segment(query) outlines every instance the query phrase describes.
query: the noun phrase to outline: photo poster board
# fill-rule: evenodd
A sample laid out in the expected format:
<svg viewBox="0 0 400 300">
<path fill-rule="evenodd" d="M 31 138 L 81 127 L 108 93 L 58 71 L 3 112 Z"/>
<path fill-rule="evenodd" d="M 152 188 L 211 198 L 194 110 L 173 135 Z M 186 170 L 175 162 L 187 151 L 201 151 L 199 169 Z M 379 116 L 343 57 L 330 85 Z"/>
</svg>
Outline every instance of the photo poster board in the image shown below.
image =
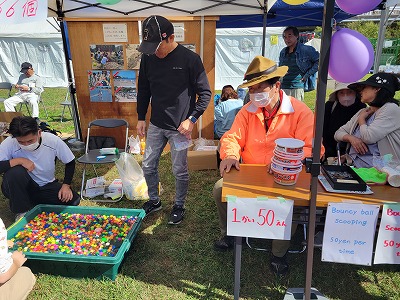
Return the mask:
<svg viewBox="0 0 400 300">
<path fill-rule="evenodd" d="M 137 69 L 137 71 L 140 67 L 141 55 L 142 55 L 137 49 L 139 46 L 139 44 L 127 44 L 126 47 L 127 67 L 129 69 Z"/>
<path fill-rule="evenodd" d="M 249 237 L 270 239 L 289 240 L 291 239 L 291 230 L 294 201 L 281 198 L 271 198 L 266 197 L 248 198 L 241 198 L 234 196 L 227 196 L 227 234 L 231 236 Z"/>
<path fill-rule="evenodd" d="M 110 44 L 104 45 L 92 44 L 89 46 L 90 50 L 90 54 L 92 65 L 92 69 L 96 70 L 97 69 L 124 69 L 124 58 L 123 45 Z"/>
<path fill-rule="evenodd" d="M 400 264 L 400 204 L 396 203 L 397 204 L 384 204 L 381 216 L 380 229 L 379 227 L 378 237 L 375 250 L 374 264 Z"/>
<path fill-rule="evenodd" d="M 104 70 L 100 71 L 96 70 L 88 70 L 88 77 L 89 87 L 90 101 L 93 102 L 112 102 L 112 94 L 110 82 L 110 71 L 106 71 Z"/>
<path fill-rule="evenodd" d="M 133 70 L 116 70 L 112 71 L 114 87 L 115 102 L 137 102 L 136 76 L 136 72 Z"/>
<path fill-rule="evenodd" d="M 329 262 L 345 263 L 371 266 L 374 238 L 380 205 L 372 205 L 348 203 L 329 203 L 327 209 L 322 250 L 322 261 Z"/>
</svg>

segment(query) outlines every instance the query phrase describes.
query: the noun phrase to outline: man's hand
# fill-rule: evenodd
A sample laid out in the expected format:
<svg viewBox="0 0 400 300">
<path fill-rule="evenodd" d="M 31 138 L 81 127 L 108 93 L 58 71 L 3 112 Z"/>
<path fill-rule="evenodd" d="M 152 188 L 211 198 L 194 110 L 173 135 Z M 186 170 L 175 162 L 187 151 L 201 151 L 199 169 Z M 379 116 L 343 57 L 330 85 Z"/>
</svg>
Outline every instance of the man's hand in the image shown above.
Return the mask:
<svg viewBox="0 0 400 300">
<path fill-rule="evenodd" d="M 73 196 L 72 189 L 71 191 L 70 185 L 66 184 L 63 184 L 61 187 L 61 188 L 58 193 L 58 197 L 60 201 L 64 202 L 68 202 L 72 200 Z"/>
<path fill-rule="evenodd" d="M 138 135 L 141 137 L 144 137 L 145 135 L 146 126 L 146 122 L 142 120 L 139 120 L 136 127 Z"/>
<path fill-rule="evenodd" d="M 194 125 L 189 119 L 185 119 L 180 125 L 177 130 L 183 135 L 184 135 L 188 138 L 192 137 L 191 136 L 192 131 L 194 127 Z"/>
<path fill-rule="evenodd" d="M 26 170 L 30 172 L 34 170 L 35 166 L 35 164 L 30 160 L 26 158 L 15 158 L 10 160 L 10 166 L 13 167 L 17 165 L 19 165 L 23 166 Z"/>
<path fill-rule="evenodd" d="M 224 174 L 224 172 L 228 173 L 232 167 L 233 166 L 238 170 L 240 170 L 240 166 L 239 161 L 235 158 L 227 158 L 223 160 L 222 160 L 220 164 L 220 174 L 222 178 Z"/>
</svg>

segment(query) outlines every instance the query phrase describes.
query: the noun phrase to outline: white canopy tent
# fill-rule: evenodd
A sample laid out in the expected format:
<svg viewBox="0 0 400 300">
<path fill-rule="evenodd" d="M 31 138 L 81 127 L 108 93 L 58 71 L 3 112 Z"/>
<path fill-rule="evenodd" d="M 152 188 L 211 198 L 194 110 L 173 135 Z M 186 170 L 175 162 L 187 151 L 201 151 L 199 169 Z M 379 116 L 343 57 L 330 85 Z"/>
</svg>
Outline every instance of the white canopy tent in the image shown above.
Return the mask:
<svg viewBox="0 0 400 300">
<path fill-rule="evenodd" d="M 218 29 L 216 31 L 215 70 L 215 85 L 216 89 L 222 89 L 223 85 L 230 84 L 236 88 L 239 84 L 243 83 L 243 78 L 248 66 L 254 57 L 261 54 L 263 39 L 263 28 L 257 27 L 255 28 L 240 28 Z M 266 29 L 265 48 L 266 49 L 265 56 L 277 62 L 278 64 L 280 51 L 285 45 L 282 36 L 284 27 L 272 27 Z"/>
<path fill-rule="evenodd" d="M 15 24 L 0 25 L 0 81 L 16 83 L 20 74 L 20 67 L 21 63 L 26 61 L 32 64 L 36 73 L 42 77 L 45 87 L 52 87 L 67 86 L 66 64 L 64 55 L 63 44 L 59 24 L 54 18 L 50 18 L 41 22 L 30 23 L 29 26 L 25 25 Z"/>
</svg>

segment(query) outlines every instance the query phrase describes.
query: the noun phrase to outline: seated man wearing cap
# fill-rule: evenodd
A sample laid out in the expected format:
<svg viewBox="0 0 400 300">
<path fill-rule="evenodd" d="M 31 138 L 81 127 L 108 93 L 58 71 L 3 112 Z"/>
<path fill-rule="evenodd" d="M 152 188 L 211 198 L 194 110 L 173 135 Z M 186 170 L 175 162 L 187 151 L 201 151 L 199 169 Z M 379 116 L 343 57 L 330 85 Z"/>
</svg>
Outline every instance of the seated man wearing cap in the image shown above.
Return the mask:
<svg viewBox="0 0 400 300">
<path fill-rule="evenodd" d="M 270 164 L 275 145 L 274 141 L 279 138 L 295 138 L 305 142 L 304 149 L 305 156 L 311 156 L 313 135 L 314 118 L 313 113 L 306 104 L 292 97 L 286 95 L 281 88 L 280 78 L 286 74 L 288 66 L 277 67 L 275 62 L 262 56 L 256 56 L 249 66 L 244 77 L 245 83 L 239 87 L 249 87 L 250 101 L 238 113 L 230 130 L 223 135 L 220 141 L 221 145 L 220 152 L 221 158 L 220 171 L 221 177 L 233 167 L 240 171 L 239 158 L 245 164 Z M 227 250 L 233 248 L 233 237 L 227 235 L 227 203 L 222 201 L 222 178 L 214 185 L 213 194 L 218 210 L 221 239 L 215 242 L 214 246 L 215 250 Z M 271 268 L 275 274 L 284 275 L 288 270 L 288 264 L 286 260 L 286 254 L 291 241 L 281 240 L 273 240 L 272 247 Z M 292 226 L 292 235 L 296 227 Z"/>
<path fill-rule="evenodd" d="M 151 98 L 151 113 L 150 122 L 147 133 L 146 146 L 142 165 L 150 199 L 144 204 L 143 208 L 147 214 L 157 211 L 162 208 L 159 196 L 159 179 L 158 166 L 160 157 L 167 142 L 171 145 L 172 169 L 175 177 L 176 195 L 168 223 L 172 225 L 180 224 L 185 214 L 185 202 L 187 194 L 189 181 L 187 158 L 187 148 L 192 131 L 197 120 L 204 112 L 208 105 L 211 97 L 210 87 L 204 67 L 199 55 L 179 44 L 174 39 L 174 29 L 172 23 L 162 16 L 150 16 L 143 22 L 142 31 L 143 40 L 138 49 L 143 54 L 141 60 L 138 81 L 137 108 L 138 117 L 137 132 L 142 138 L 145 134 L 146 124 L 145 118 Z"/>
<path fill-rule="evenodd" d="M 38 120 L 39 116 L 39 111 L 38 102 L 39 96 L 43 91 L 43 87 L 42 80 L 39 76 L 35 74 L 31 64 L 29 62 L 25 62 L 21 64 L 21 68 L 20 72 L 22 73 L 19 78 L 17 84 L 15 84 L 15 89 L 17 89 L 17 93 L 13 96 L 9 98 L 4 101 L 5 111 L 8 112 L 15 112 L 15 106 L 20 103 L 25 102 L 29 103 L 32 108 L 32 117 Z"/>
</svg>

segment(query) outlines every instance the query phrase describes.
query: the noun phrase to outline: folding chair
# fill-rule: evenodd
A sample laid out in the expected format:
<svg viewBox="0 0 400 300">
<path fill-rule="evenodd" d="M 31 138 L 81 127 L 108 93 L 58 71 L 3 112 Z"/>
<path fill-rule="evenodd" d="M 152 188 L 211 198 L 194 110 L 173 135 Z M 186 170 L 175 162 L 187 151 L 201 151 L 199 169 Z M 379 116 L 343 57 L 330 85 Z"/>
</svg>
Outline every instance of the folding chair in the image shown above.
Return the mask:
<svg viewBox="0 0 400 300">
<path fill-rule="evenodd" d="M 0 98 L 0 102 L 4 103 L 3 102 L 8 98 L 11 97 L 12 84 L 8 82 L 0 82 L 0 90 L 4 90 L 8 91 L 7 96 L 7 98 Z"/>
<path fill-rule="evenodd" d="M 82 176 L 81 193 L 81 200 L 89 200 L 101 202 L 117 202 L 121 200 L 123 195 L 122 191 L 119 198 L 115 200 L 105 199 L 91 199 L 85 198 L 84 194 L 86 179 L 86 168 L 88 164 L 92 164 L 96 177 L 99 177 L 96 169 L 96 165 L 101 164 L 114 164 L 119 157 L 120 153 L 126 151 L 128 143 L 128 137 L 129 125 L 127 121 L 123 119 L 115 119 L 110 118 L 106 119 L 98 119 L 93 121 L 89 123 L 87 133 L 87 137 L 85 149 L 85 154 L 77 159 L 78 162 L 84 164 L 83 172 Z M 98 160 L 98 156 L 102 155 L 100 153 L 100 149 L 89 149 L 89 143 L 91 128 L 95 126 L 101 128 L 110 128 L 115 129 L 119 128 L 121 130 L 126 126 L 124 137 L 124 148 L 120 150 L 118 154 L 105 155 L 105 158 L 99 159 Z"/>
<path fill-rule="evenodd" d="M 42 93 L 41 92 L 38 96 L 38 102 L 39 106 L 41 104 L 44 110 L 46 115 L 46 119 L 49 119 L 48 112 L 44 102 L 41 96 Z M 25 106 L 27 110 L 29 115 L 31 114 L 30 111 L 29 107 L 29 103 L 24 101 L 20 103 L 19 111 L 23 110 L 22 109 L 22 107 L 25 103 Z"/>
</svg>

